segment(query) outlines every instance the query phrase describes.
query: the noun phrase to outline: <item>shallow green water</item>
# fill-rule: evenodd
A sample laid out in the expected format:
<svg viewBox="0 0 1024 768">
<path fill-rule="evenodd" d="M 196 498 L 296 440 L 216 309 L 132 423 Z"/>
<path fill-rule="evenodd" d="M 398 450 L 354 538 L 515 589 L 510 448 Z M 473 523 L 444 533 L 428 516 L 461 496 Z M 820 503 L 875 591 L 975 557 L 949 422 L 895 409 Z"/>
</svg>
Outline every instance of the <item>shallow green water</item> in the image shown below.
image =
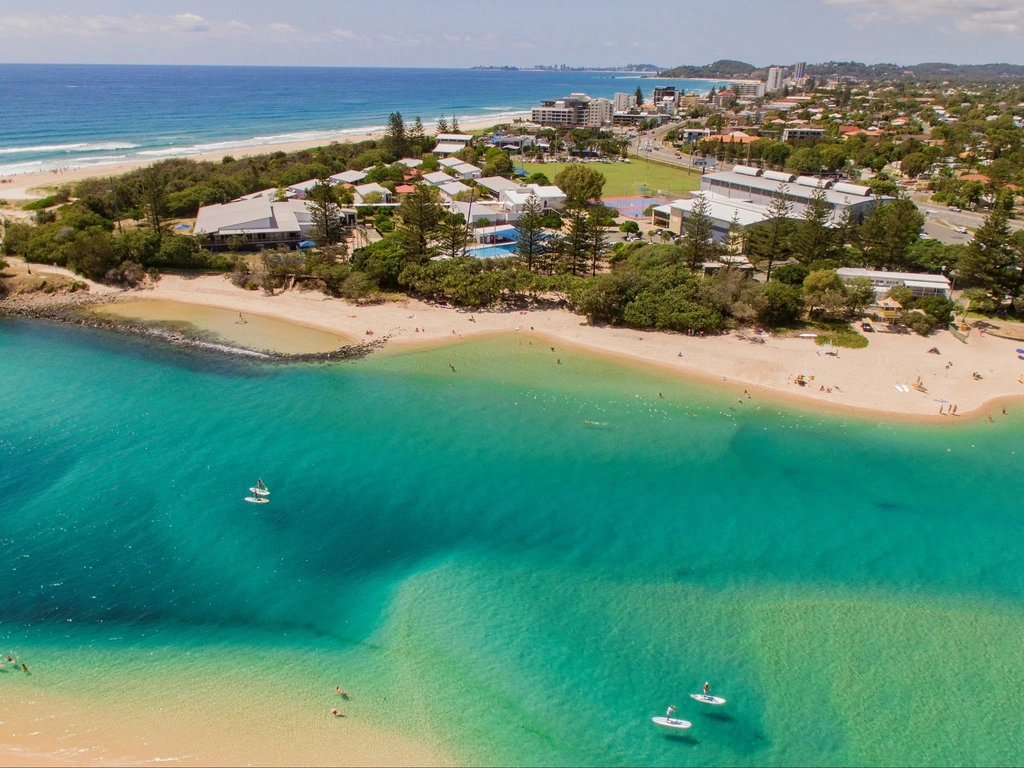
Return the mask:
<svg viewBox="0 0 1024 768">
<path fill-rule="evenodd" d="M 366 706 L 469 762 L 553 764 L 890 764 L 1019 762 L 1024 736 L 1017 722 L 1024 700 L 1024 523 L 1021 420 L 931 427 L 786 410 L 758 399 L 737 403 L 738 390 L 703 387 L 638 368 L 506 338 L 328 367 L 264 367 L 172 351 L 92 331 L 0 322 L 0 544 L 0 642 L 95 691 L 109 689 L 111 670 L 174 669 L 184 654 L 215 657 L 246 675 L 292 687 L 299 698 L 343 669 L 346 684 L 372 693 Z M 682 738 L 665 737 L 649 723 L 672 702 L 695 726 Z M 706 680 L 730 703 L 720 711 L 703 710 L 687 697 Z M 257 507 L 241 501 L 258 474 L 269 484 L 272 504 Z"/>
</svg>

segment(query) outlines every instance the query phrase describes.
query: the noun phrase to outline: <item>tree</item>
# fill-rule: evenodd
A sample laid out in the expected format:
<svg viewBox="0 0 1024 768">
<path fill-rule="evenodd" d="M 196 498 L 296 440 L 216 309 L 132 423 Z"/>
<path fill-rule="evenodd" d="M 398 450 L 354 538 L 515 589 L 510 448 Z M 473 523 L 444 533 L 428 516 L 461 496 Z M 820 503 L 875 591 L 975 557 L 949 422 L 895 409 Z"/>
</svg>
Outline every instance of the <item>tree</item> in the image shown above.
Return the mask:
<svg viewBox="0 0 1024 768">
<path fill-rule="evenodd" d="M 1019 298 L 1024 282 L 1021 269 L 1024 264 L 1024 231 L 1019 230 L 1011 234 L 1006 211 L 1002 208 L 995 208 L 987 217 L 960 259 L 958 271 L 967 285 L 984 289 L 997 298 L 997 304 L 1005 294 L 1014 302 Z"/>
<path fill-rule="evenodd" d="M 931 167 L 931 162 L 925 154 L 919 152 L 912 153 L 904 157 L 901 163 L 901 169 L 904 174 L 911 178 L 915 178 L 919 176 Z"/>
<path fill-rule="evenodd" d="M 518 233 L 517 238 L 517 246 L 520 257 L 525 261 L 527 269 L 531 271 L 543 261 L 543 257 L 547 247 L 543 221 L 544 215 L 543 204 L 534 194 L 527 199 L 516 225 Z"/>
<path fill-rule="evenodd" d="M 726 250 L 732 254 L 742 254 L 745 246 L 743 231 L 739 218 L 739 211 L 735 210 L 733 219 L 730 222 L 729 229 L 726 236 L 725 245 Z"/>
<path fill-rule="evenodd" d="M 803 301 L 799 287 L 775 281 L 770 281 L 764 285 L 754 299 L 755 315 L 759 323 L 767 327 L 773 328 L 792 324 L 798 321 L 803 311 Z"/>
<path fill-rule="evenodd" d="M 455 258 L 464 255 L 468 241 L 468 237 L 465 216 L 461 213 L 445 213 L 442 217 L 435 233 L 439 254 L 446 257 Z"/>
<path fill-rule="evenodd" d="M 457 118 L 453 115 L 451 123 L 451 129 L 452 133 L 458 133 L 460 129 Z"/>
<path fill-rule="evenodd" d="M 638 234 L 640 231 L 639 223 L 633 220 L 628 220 L 619 225 L 619 232 L 626 234 Z"/>
<path fill-rule="evenodd" d="M 166 205 L 166 191 L 168 183 L 168 178 L 157 170 L 157 166 L 151 166 L 143 171 L 141 175 L 141 201 L 148 224 L 159 240 L 166 228 L 164 220 Z"/>
<path fill-rule="evenodd" d="M 409 130 L 409 139 L 412 145 L 420 151 L 422 150 L 422 145 L 425 134 L 425 130 L 420 116 L 416 116 L 412 126 Z"/>
<path fill-rule="evenodd" d="M 831 257 L 834 246 L 833 233 L 829 225 L 833 211 L 827 200 L 826 190 L 820 187 L 815 189 L 803 213 L 803 221 L 798 225 L 794 242 L 794 257 L 803 264 L 811 264 Z"/>
<path fill-rule="evenodd" d="M 848 310 L 846 282 L 833 270 L 818 270 L 810 273 L 804 282 L 803 286 L 805 298 L 811 316 L 827 319 L 841 318 Z"/>
<path fill-rule="evenodd" d="M 713 224 L 710 214 L 710 201 L 703 195 L 695 197 L 695 202 L 688 216 L 684 217 L 682 224 L 682 234 L 681 253 L 683 264 L 694 272 L 702 270 L 704 262 L 717 260 L 719 249 L 713 238 Z"/>
<path fill-rule="evenodd" d="M 554 183 L 565 193 L 567 200 L 567 206 L 582 206 L 591 201 L 600 201 L 606 178 L 602 173 L 582 164 L 572 164 L 561 171 L 555 176 Z"/>
<path fill-rule="evenodd" d="M 449 132 L 449 127 L 448 123 L 443 114 L 439 118 L 437 123 L 436 130 L 436 135 Z"/>
<path fill-rule="evenodd" d="M 584 207 L 577 205 L 567 209 L 565 217 L 568 221 L 568 229 L 561 239 L 559 245 L 559 249 L 564 268 L 573 275 L 581 274 L 586 270 L 591 249 L 592 237 L 590 230 L 590 220 Z"/>
<path fill-rule="evenodd" d="M 591 276 L 596 276 L 597 265 L 607 252 L 609 247 L 605 230 L 602 212 L 596 208 L 591 208 L 588 214 L 588 223 L 589 237 L 588 247 L 591 263 Z"/>
<path fill-rule="evenodd" d="M 751 262 L 766 274 L 766 280 L 770 281 L 774 264 L 788 259 L 792 252 L 792 243 L 796 227 L 791 218 L 791 206 L 785 195 L 784 186 L 780 184 L 780 188 L 768 207 L 769 218 L 751 228 L 748 235 L 748 252 Z"/>
<path fill-rule="evenodd" d="M 490 177 L 499 176 L 507 178 L 511 178 L 514 174 L 515 170 L 510 155 L 506 152 L 501 152 L 488 160 L 483 169 L 482 174 L 485 177 Z"/>
<path fill-rule="evenodd" d="M 643 103 L 643 93 L 641 87 L 638 85 L 635 91 L 635 95 L 637 107 L 642 107 Z"/>
<path fill-rule="evenodd" d="M 865 217 L 858 231 L 858 236 L 868 263 L 876 268 L 897 270 L 909 267 L 907 255 L 908 248 L 919 239 L 920 230 L 924 223 L 924 217 L 912 201 L 902 197 L 894 201 L 876 205 Z"/>
<path fill-rule="evenodd" d="M 334 188 L 327 179 L 322 179 L 307 192 L 306 206 L 310 212 L 312 227 L 310 234 L 313 240 L 320 245 L 332 245 L 342 240 L 343 230 L 341 211 Z"/>
<path fill-rule="evenodd" d="M 402 247 L 407 258 L 415 262 L 428 260 L 433 254 L 432 238 L 443 214 L 437 188 L 429 185 L 419 184 L 412 193 L 405 195 L 396 212 L 401 224 L 398 230 Z"/>
<path fill-rule="evenodd" d="M 384 145 L 389 153 L 392 155 L 394 160 L 400 159 L 409 155 L 409 138 L 403 118 L 400 112 L 397 111 L 390 114 L 388 120 L 388 126 L 384 136 Z"/>
</svg>

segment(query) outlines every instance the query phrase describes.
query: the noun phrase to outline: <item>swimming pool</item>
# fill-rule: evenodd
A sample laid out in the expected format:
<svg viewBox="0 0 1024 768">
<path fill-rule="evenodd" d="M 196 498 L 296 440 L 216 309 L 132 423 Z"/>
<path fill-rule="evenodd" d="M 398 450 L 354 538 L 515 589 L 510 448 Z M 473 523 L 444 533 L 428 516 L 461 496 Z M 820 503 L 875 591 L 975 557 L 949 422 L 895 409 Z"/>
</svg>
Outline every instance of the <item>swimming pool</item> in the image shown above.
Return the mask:
<svg viewBox="0 0 1024 768">
<path fill-rule="evenodd" d="M 477 246 L 471 247 L 467 249 L 467 255 L 476 258 L 501 258 L 511 256 L 518 253 L 517 245 L 513 243 Z"/>
</svg>

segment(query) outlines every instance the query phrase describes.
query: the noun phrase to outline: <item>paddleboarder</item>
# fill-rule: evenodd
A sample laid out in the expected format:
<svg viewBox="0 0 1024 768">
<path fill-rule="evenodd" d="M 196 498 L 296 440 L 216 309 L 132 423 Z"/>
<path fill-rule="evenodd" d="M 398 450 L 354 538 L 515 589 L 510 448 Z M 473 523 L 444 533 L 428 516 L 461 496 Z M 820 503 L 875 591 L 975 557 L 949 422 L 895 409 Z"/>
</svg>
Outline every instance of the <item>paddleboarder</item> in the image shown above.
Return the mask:
<svg viewBox="0 0 1024 768">
<path fill-rule="evenodd" d="M 676 710 L 675 705 L 670 705 L 667 710 L 666 715 L 666 720 L 671 721 Z"/>
</svg>

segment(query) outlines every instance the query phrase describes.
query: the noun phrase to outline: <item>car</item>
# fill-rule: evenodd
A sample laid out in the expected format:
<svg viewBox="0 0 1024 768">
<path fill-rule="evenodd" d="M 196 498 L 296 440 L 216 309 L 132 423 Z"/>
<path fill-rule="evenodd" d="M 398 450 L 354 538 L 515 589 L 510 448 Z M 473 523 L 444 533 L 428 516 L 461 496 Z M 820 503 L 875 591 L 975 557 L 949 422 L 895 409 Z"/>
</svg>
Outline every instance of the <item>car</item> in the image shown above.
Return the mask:
<svg viewBox="0 0 1024 768">
<path fill-rule="evenodd" d="M 961 208 L 958 207 L 954 205 L 950 205 L 949 207 L 948 205 L 948 210 L 952 212 L 961 212 Z"/>
<path fill-rule="evenodd" d="M 930 240 L 934 239 L 932 236 L 926 233 L 921 233 L 920 236 L 920 240 Z"/>
<path fill-rule="evenodd" d="M 966 228 L 961 226 L 956 226 L 958 227 L 954 227 L 954 231 L 960 234 L 966 235 L 970 233 L 969 232 Z"/>
<path fill-rule="evenodd" d="M 874 328 L 870 323 L 866 322 L 861 322 L 861 330 L 865 332 L 872 333 L 874 332 Z"/>
</svg>

